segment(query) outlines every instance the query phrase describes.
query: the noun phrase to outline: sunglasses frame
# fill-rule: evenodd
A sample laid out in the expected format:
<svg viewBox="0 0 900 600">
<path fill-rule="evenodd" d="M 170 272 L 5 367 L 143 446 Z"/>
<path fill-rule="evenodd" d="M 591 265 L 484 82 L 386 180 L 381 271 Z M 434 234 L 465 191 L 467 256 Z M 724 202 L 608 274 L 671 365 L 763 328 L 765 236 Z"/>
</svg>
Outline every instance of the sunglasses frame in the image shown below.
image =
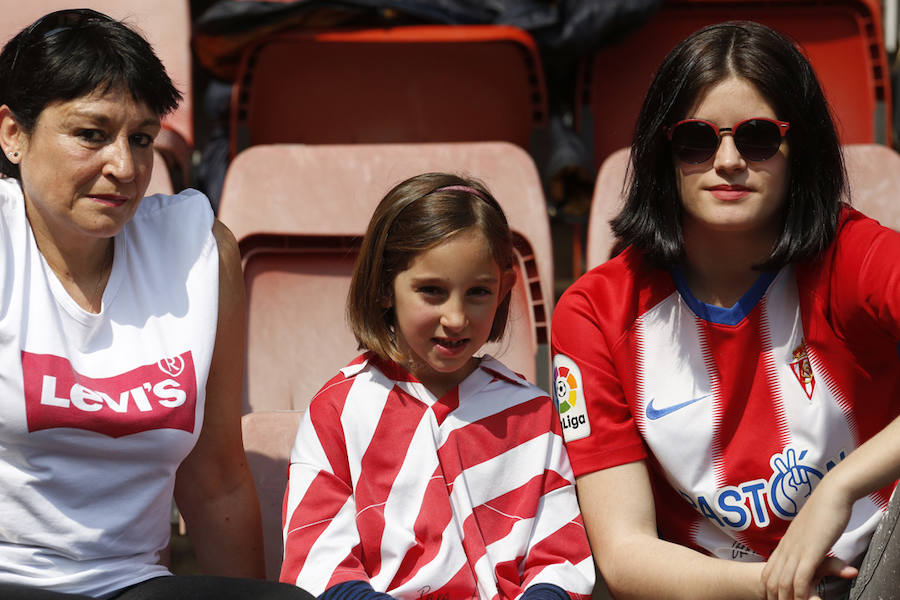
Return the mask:
<svg viewBox="0 0 900 600">
<path fill-rule="evenodd" d="M 677 159 L 688 164 L 701 164 L 706 162 L 712 158 L 716 153 L 721 143 L 722 134 L 727 133 L 733 137 L 739 128 L 743 125 L 751 121 L 764 121 L 776 125 L 782 140 L 784 139 L 790 127 L 790 123 L 785 121 L 764 117 L 753 117 L 739 121 L 730 127 L 720 127 L 714 123 L 703 119 L 692 118 L 679 121 L 665 128 L 667 139 L 671 142 L 676 128 L 681 125 L 691 123 L 700 123 L 709 126 L 715 134 L 717 140 L 708 157 L 696 162 L 684 160 L 680 157 Z M 751 162 L 763 162 L 773 157 L 779 151 L 777 146 L 774 152 L 766 158 L 759 160 L 754 160 L 747 158 L 741 150 L 737 148 L 743 158 Z"/>
</svg>

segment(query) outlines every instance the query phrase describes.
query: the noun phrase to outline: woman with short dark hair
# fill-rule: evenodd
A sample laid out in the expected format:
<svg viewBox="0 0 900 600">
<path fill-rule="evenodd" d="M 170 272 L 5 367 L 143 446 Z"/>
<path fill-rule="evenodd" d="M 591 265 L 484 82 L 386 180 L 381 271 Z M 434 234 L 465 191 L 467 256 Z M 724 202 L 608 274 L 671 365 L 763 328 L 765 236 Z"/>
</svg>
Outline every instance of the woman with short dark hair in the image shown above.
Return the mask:
<svg viewBox="0 0 900 600">
<path fill-rule="evenodd" d="M 144 198 L 153 166 L 153 144 L 163 116 L 175 108 L 180 97 L 146 40 L 126 26 L 90 9 L 49 13 L 15 36 L 0 53 L 0 169 L 10 178 L 0 180 L 0 447 L 0 597 L 7 599 L 118 598 L 124 600 L 175 598 L 311 598 L 299 588 L 253 579 L 264 576 L 259 506 L 241 443 L 240 407 L 244 341 L 244 295 L 239 254 L 232 234 L 215 220 L 206 197 L 195 191 Z M 174 577 L 159 561 L 168 544 L 173 493 L 187 524 L 200 566 L 210 576 Z"/>
<path fill-rule="evenodd" d="M 900 236 L 845 205 L 846 179 L 839 143 L 825 98 L 806 59 L 793 43 L 767 27 L 748 21 L 707 26 L 682 42 L 666 57 L 651 85 L 637 123 L 632 148 L 626 205 L 611 223 L 624 249 L 617 257 L 586 274 L 565 293 L 554 312 L 552 338 L 557 394 L 580 501 L 596 562 L 615 597 L 678 598 L 845 598 L 860 566 L 853 599 L 876 588 L 896 592 L 896 581 L 874 570 L 877 550 L 862 559 L 876 529 L 889 545 L 897 508 L 886 510 L 900 470 L 900 371 L 897 357 L 900 328 Z"/>
</svg>

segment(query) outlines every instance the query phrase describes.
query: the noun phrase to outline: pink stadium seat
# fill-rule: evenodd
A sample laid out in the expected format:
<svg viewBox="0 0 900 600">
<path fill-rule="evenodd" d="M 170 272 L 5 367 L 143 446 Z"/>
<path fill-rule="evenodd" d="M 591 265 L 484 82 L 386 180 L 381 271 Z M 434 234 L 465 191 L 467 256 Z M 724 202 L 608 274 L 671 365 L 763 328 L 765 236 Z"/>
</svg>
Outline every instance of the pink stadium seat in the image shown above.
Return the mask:
<svg viewBox="0 0 900 600">
<path fill-rule="evenodd" d="M 786 0 L 759 2 L 744 0 L 665 0 L 656 15 L 645 25 L 618 43 L 600 49 L 582 65 L 577 94 L 577 123 L 583 137 L 592 138 L 595 162 L 598 167 L 614 150 L 630 144 L 634 125 L 646 91 L 658 66 L 670 49 L 692 32 L 706 25 L 727 20 L 744 19 L 762 22 L 796 39 L 808 55 L 837 117 L 842 143 L 874 143 L 891 144 L 891 121 L 890 72 L 883 45 L 880 7 L 877 0 L 839 0 L 828 2 L 813 2 L 806 0 Z"/>
<path fill-rule="evenodd" d="M 264 411 L 245 414 L 242 419 L 243 441 L 248 463 L 255 483 L 261 509 L 267 579 L 277 581 L 283 557 L 283 541 L 281 523 L 282 505 L 287 482 L 287 476 L 291 450 L 303 411 Z"/>
<path fill-rule="evenodd" d="M 851 203 L 857 210 L 900 232 L 900 154 L 886 146 L 878 144 L 850 144 L 843 147 L 849 182 Z M 625 177 L 629 158 L 629 148 L 622 148 L 612 153 L 600 167 L 595 187 L 587 234 L 587 269 L 592 268 L 608 260 L 615 243 L 615 238 L 608 221 L 616 216 L 624 204 Z"/>
<path fill-rule="evenodd" d="M 152 176 L 145 195 L 157 194 L 155 193 L 174 194 L 174 190 L 169 171 L 166 165 L 165 160 L 158 151 L 154 151 L 154 164 Z"/>
<path fill-rule="evenodd" d="M 133 25 L 148 39 L 165 66 L 176 88 L 180 90 L 184 98 L 178 109 L 164 120 L 163 128 L 155 144 L 178 182 L 185 182 L 189 173 L 191 149 L 193 145 L 192 62 L 190 47 L 190 24 L 189 3 L 185 0 L 157 0 L 151 3 L 134 0 L 31 0 L 24 2 L 20 0 L 0 0 L 0 43 L 4 44 L 18 32 L 44 14 L 66 8 L 91 8 Z"/>
<path fill-rule="evenodd" d="M 586 266 L 588 270 L 608 260 L 615 243 L 615 237 L 609 225 L 609 220 L 616 216 L 624 204 L 625 179 L 629 158 L 629 148 L 622 148 L 609 155 L 600 167 L 595 185 L 586 237 Z"/>
<path fill-rule="evenodd" d="M 243 151 L 232 163 L 225 181 L 219 216 L 232 229 L 240 243 L 248 292 L 248 338 L 244 412 L 266 409 L 304 409 L 318 388 L 356 353 L 355 342 L 344 320 L 344 304 L 358 244 L 377 202 L 393 185 L 413 175 L 430 171 L 448 171 L 476 176 L 486 183 L 504 207 L 515 235 L 519 262 L 507 336 L 487 350 L 539 385 L 547 387 L 549 364 L 547 345 L 553 294 L 553 270 L 549 227 L 541 186 L 535 166 L 525 151 L 504 141 L 447 144 L 262 145 Z"/>
<path fill-rule="evenodd" d="M 857 209 L 888 227 L 900 232 L 900 154 L 888 147 L 877 144 L 851 144 L 843 147 L 850 185 L 851 204 Z"/>
<path fill-rule="evenodd" d="M 482 25 L 465 26 L 433 25 L 376 29 L 277 33 L 246 50 L 232 99 L 231 156 L 251 145 L 277 143 L 322 143 L 327 144 L 404 142 L 511 141 L 529 150 L 535 130 L 547 124 L 547 103 L 542 69 L 535 44 L 527 32 L 508 26 Z"/>
</svg>

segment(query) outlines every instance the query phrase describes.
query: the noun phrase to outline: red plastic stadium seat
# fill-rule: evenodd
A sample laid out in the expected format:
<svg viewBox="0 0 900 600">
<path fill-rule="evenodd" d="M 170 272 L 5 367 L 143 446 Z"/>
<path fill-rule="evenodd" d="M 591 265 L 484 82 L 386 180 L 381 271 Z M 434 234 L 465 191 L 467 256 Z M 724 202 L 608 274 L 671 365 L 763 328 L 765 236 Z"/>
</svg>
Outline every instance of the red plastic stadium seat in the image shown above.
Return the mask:
<svg viewBox="0 0 900 600">
<path fill-rule="evenodd" d="M 175 192 L 171 179 L 170 174 L 168 170 L 164 159 L 158 151 L 154 151 L 154 164 L 152 176 L 145 195 L 149 195 L 159 193 L 171 195 Z"/>
<path fill-rule="evenodd" d="M 518 280 L 514 289 L 507 335 L 487 350 L 530 379 L 546 388 L 549 374 L 548 334 L 552 300 L 553 269 L 549 228 L 541 186 L 535 166 L 525 151 L 504 141 L 448 144 L 263 145 L 249 148 L 233 161 L 225 181 L 219 216 L 232 229 L 240 243 L 248 292 L 248 343 L 244 412 L 263 409 L 304 409 L 318 388 L 356 354 L 356 343 L 344 320 L 344 304 L 358 245 L 376 204 L 391 187 L 410 176 L 431 171 L 446 171 L 474 176 L 485 182 L 503 206 L 514 232 L 518 257 Z"/>
<path fill-rule="evenodd" d="M 508 26 L 481 25 L 469 26 L 433 25 L 377 29 L 279 33 L 263 40 L 245 52 L 232 101 L 231 156 L 251 145 L 277 143 L 320 143 L 327 144 L 404 142 L 509 141 L 529 150 L 534 131 L 547 123 L 547 107 L 543 75 L 535 44 L 527 32 Z"/>
<path fill-rule="evenodd" d="M 189 3 L 185 0 L 157 0 L 151 3 L 135 0 L 30 0 L 26 2 L 19 0 L 0 0 L 0 43 L 4 44 L 18 32 L 43 15 L 57 10 L 69 8 L 91 8 L 132 25 L 147 38 L 165 66 L 175 86 L 183 95 L 184 99 L 177 109 L 164 120 L 162 130 L 154 145 L 161 153 L 177 181 L 185 182 L 189 173 L 191 149 L 193 145 L 192 62 L 190 47 L 190 22 Z"/>
<path fill-rule="evenodd" d="M 882 224 L 900 232 L 900 154 L 888 147 L 877 144 L 851 144 L 843 147 L 849 179 L 851 203 L 856 209 L 877 220 Z"/>
<path fill-rule="evenodd" d="M 242 427 L 244 447 L 259 499 L 262 521 L 267 579 L 277 582 L 283 557 L 283 540 L 281 522 L 282 505 L 287 482 L 287 476 L 291 450 L 303 411 L 264 411 L 247 414 L 242 417 Z"/>
<path fill-rule="evenodd" d="M 578 126 L 583 136 L 592 138 L 596 166 L 615 150 L 630 144 L 634 125 L 644 97 L 654 74 L 665 55 L 686 36 L 706 25 L 729 20 L 754 20 L 770 26 L 796 40 L 807 54 L 837 118 L 842 143 L 891 143 L 891 107 L 889 69 L 882 38 L 880 7 L 877 0 L 789 0 L 758 2 L 745 0 L 665 0 L 659 11 L 647 24 L 616 44 L 600 49 L 582 65 L 577 94 Z"/>
<path fill-rule="evenodd" d="M 609 155 L 600 167 L 595 184 L 586 237 L 586 266 L 588 270 L 608 260 L 615 244 L 615 237 L 608 222 L 619 213 L 624 204 L 625 179 L 629 158 L 630 148 L 621 148 Z"/>
</svg>

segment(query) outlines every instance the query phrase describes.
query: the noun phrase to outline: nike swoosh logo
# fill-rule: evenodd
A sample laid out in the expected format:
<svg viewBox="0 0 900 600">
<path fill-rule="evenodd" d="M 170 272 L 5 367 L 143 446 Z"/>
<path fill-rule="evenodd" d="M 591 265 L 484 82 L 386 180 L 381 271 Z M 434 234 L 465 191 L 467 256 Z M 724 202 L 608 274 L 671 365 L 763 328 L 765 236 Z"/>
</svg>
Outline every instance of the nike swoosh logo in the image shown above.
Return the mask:
<svg viewBox="0 0 900 600">
<path fill-rule="evenodd" d="M 656 409 L 653 405 L 654 399 L 652 399 L 646 408 L 646 415 L 649 420 L 656 420 L 661 418 L 680 409 L 702 400 L 712 395 L 713 394 L 706 394 L 706 395 L 690 400 L 661 409 Z"/>
</svg>

